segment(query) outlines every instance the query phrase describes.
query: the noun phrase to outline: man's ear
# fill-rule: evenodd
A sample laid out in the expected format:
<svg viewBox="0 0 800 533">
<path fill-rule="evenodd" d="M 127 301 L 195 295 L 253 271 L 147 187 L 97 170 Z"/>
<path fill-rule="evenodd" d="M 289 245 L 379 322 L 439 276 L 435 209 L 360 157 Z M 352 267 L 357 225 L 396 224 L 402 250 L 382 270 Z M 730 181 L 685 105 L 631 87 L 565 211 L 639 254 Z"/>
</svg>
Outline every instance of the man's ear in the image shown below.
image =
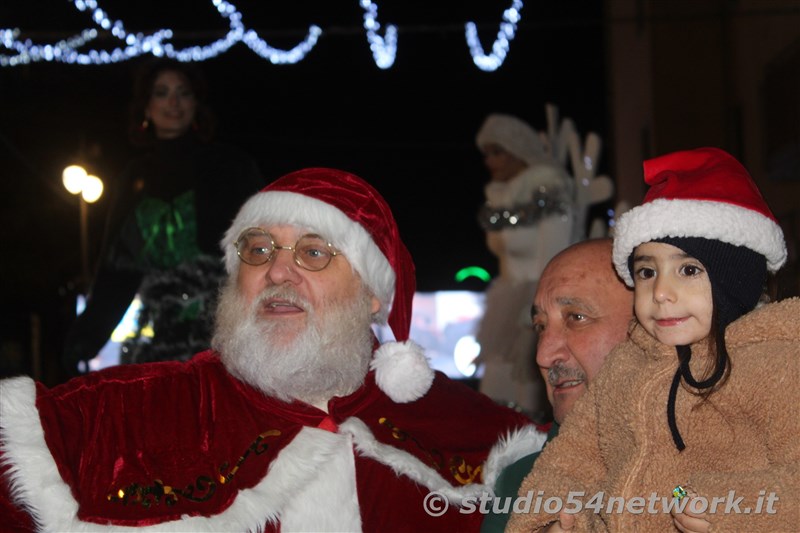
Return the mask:
<svg viewBox="0 0 800 533">
<path fill-rule="evenodd" d="M 381 303 L 379 299 L 373 295 L 371 298 L 371 312 L 373 315 L 378 313 L 379 312 L 381 307 Z"/>
</svg>

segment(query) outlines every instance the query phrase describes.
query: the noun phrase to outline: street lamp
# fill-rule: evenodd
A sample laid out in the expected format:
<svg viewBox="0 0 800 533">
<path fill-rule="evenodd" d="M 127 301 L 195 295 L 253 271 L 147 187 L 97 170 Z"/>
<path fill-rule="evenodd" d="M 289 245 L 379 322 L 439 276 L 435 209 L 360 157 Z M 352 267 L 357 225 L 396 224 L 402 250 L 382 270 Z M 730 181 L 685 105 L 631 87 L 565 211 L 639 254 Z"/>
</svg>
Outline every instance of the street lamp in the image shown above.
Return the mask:
<svg viewBox="0 0 800 533">
<path fill-rule="evenodd" d="M 89 279 L 88 240 L 88 203 L 95 203 L 103 193 L 103 182 L 97 176 L 89 175 L 83 167 L 78 165 L 70 165 L 62 171 L 62 182 L 64 186 L 71 194 L 79 195 L 80 211 L 80 228 L 82 273 L 82 283 L 88 283 Z"/>
</svg>

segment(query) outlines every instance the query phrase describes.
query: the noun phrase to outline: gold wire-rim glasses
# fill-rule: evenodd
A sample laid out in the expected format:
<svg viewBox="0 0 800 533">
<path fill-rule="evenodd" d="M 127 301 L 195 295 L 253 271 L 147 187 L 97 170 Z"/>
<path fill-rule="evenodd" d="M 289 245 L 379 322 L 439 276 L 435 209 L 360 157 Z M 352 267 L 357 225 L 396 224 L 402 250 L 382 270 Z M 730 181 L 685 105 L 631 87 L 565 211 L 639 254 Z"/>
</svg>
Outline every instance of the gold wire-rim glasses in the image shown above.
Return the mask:
<svg viewBox="0 0 800 533">
<path fill-rule="evenodd" d="M 234 244 L 241 261 L 252 266 L 260 266 L 270 262 L 279 250 L 287 250 L 292 252 L 294 262 L 303 269 L 314 272 L 322 270 L 328 266 L 336 255 L 342 255 L 329 241 L 317 234 L 306 234 L 301 236 L 293 246 L 285 246 L 277 245 L 272 235 L 264 229 L 256 227 L 251 227 L 242 231 Z"/>
</svg>

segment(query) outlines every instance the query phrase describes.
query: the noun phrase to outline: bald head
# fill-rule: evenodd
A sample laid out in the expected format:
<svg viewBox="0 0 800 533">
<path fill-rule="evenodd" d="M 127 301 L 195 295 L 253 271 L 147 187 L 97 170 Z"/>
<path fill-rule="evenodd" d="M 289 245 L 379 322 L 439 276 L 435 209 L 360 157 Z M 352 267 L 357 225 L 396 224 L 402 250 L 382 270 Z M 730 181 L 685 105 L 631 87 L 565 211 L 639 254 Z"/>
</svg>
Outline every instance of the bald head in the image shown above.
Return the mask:
<svg viewBox="0 0 800 533">
<path fill-rule="evenodd" d="M 592 239 L 575 244 L 556 255 L 545 268 L 539 281 L 532 311 L 532 321 L 539 332 L 537 363 L 546 382 L 548 397 L 552 405 L 555 420 L 560 423 L 597 373 L 609 352 L 626 338 L 628 325 L 633 314 L 633 294 L 617 276 L 612 263 L 612 239 Z"/>
<path fill-rule="evenodd" d="M 593 277 L 600 281 L 611 282 L 624 286 L 624 282 L 617 275 L 612 260 L 612 252 L 613 240 L 609 238 L 600 238 L 581 241 L 566 248 L 553 257 L 546 266 L 540 279 L 550 276 L 558 277 L 575 276 L 579 278 L 588 277 Z"/>
</svg>

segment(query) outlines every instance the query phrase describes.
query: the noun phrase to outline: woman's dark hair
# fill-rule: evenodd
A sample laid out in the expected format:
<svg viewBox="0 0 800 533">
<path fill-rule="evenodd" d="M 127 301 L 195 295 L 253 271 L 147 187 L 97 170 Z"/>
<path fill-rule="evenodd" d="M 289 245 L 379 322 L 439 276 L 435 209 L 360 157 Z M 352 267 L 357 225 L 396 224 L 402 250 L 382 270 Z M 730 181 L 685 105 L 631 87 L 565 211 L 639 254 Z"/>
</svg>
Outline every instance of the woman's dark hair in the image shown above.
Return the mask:
<svg viewBox="0 0 800 533">
<path fill-rule="evenodd" d="M 140 65 L 135 77 L 132 98 L 129 109 L 129 138 L 134 145 L 141 146 L 149 145 L 155 141 L 155 136 L 152 125 L 145 126 L 145 110 L 151 98 L 155 81 L 160 74 L 165 71 L 171 71 L 179 73 L 187 79 L 194 93 L 197 103 L 194 121 L 192 129 L 197 137 L 204 141 L 209 141 L 213 136 L 215 125 L 215 119 L 211 110 L 207 105 L 208 89 L 206 79 L 202 71 L 194 63 L 182 62 L 169 58 L 156 58 Z"/>
</svg>

